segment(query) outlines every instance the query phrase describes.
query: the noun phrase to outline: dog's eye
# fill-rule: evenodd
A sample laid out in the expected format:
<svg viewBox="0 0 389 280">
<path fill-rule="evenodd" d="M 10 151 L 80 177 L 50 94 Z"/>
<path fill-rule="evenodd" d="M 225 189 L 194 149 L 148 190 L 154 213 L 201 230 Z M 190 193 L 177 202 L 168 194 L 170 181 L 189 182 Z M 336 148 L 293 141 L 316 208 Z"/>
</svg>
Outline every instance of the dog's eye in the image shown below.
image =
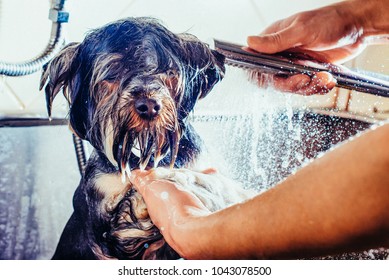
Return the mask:
<svg viewBox="0 0 389 280">
<path fill-rule="evenodd" d="M 116 76 L 109 76 L 104 79 L 104 80 L 108 82 L 115 82 L 117 78 Z"/>
<path fill-rule="evenodd" d="M 143 88 L 139 87 L 135 87 L 131 89 L 131 94 L 135 96 L 140 95 L 144 90 Z"/>
<path fill-rule="evenodd" d="M 171 78 L 176 76 L 177 74 L 178 73 L 174 70 L 168 70 L 166 74 L 167 74 L 168 78 Z"/>
</svg>

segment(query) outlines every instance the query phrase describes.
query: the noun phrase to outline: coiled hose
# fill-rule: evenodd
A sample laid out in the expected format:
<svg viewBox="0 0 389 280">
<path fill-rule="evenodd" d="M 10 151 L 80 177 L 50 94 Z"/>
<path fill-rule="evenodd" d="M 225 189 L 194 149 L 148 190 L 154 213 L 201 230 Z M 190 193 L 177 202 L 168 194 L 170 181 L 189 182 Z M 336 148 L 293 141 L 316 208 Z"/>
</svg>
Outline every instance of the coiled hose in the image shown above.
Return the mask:
<svg viewBox="0 0 389 280">
<path fill-rule="evenodd" d="M 48 44 L 45 49 L 41 54 L 34 58 L 30 60 L 24 62 L 18 63 L 11 63 L 0 61 L 0 75 L 13 76 L 22 76 L 31 74 L 38 71 L 42 69 L 43 65 L 53 58 L 56 53 L 60 51 L 63 46 L 65 41 L 62 30 L 63 28 L 62 24 L 68 21 L 69 14 L 64 10 L 64 6 L 65 0 L 51 0 L 51 7 L 49 11 L 49 19 L 53 21 L 52 26 L 50 39 Z"/>
<path fill-rule="evenodd" d="M 52 22 L 51 35 L 48 44 L 43 52 L 33 59 L 19 63 L 11 63 L 0 61 L 0 75 L 13 76 L 21 76 L 28 75 L 41 70 L 44 64 L 50 61 L 62 48 L 65 42 L 65 39 L 63 35 L 63 28 L 62 24 L 68 22 L 69 13 L 64 10 L 65 0 L 51 0 L 51 6 L 49 12 L 49 18 Z M 80 174 L 83 175 L 86 164 L 86 156 L 84 146 L 82 139 L 73 134 L 73 140 Z"/>
<path fill-rule="evenodd" d="M 81 175 L 83 175 L 85 170 L 87 160 L 84 147 L 83 140 L 77 136 L 73 134 L 73 141 L 75 149 L 77 160 L 79 170 Z"/>
</svg>

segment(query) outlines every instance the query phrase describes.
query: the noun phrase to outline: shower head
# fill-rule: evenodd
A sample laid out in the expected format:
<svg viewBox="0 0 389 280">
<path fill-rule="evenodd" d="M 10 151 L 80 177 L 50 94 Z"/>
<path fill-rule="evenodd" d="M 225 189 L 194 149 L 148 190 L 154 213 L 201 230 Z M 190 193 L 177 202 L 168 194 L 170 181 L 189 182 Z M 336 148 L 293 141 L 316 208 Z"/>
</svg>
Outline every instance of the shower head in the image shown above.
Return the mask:
<svg viewBox="0 0 389 280">
<path fill-rule="evenodd" d="M 337 86 L 348 89 L 371 94 L 385 97 L 389 97 L 389 77 L 381 75 L 382 78 L 373 77 L 370 75 L 365 75 L 349 69 L 345 66 L 328 63 L 319 62 L 302 54 L 284 52 L 275 54 L 266 54 L 245 50 L 244 46 L 219 40 L 214 40 L 214 44 L 215 50 L 224 55 L 226 64 L 232 66 L 246 69 L 262 73 L 290 76 L 296 74 L 304 74 L 311 76 L 318 72 L 325 71 L 330 73 L 337 81 Z M 382 79 L 384 76 L 387 80 Z"/>
</svg>

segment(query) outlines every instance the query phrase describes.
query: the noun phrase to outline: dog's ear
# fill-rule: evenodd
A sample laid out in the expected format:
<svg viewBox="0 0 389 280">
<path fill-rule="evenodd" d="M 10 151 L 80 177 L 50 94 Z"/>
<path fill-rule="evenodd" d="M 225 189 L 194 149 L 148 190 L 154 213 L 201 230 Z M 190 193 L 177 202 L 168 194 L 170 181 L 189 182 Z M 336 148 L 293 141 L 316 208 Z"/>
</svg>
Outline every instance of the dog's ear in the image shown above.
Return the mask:
<svg viewBox="0 0 389 280">
<path fill-rule="evenodd" d="M 206 44 L 200 41 L 192 35 L 186 34 L 182 36 L 187 57 L 191 69 L 195 72 L 191 73 L 191 78 L 195 78 L 194 82 L 195 81 L 198 92 L 199 93 L 198 98 L 203 98 L 211 91 L 215 84 L 222 80 L 224 76 L 225 72 L 225 59 L 223 55 L 213 50 Z"/>
<path fill-rule="evenodd" d="M 205 70 L 204 75 L 204 80 L 201 87 L 201 93 L 199 97 L 199 98 L 203 98 L 211 91 L 215 84 L 222 80 L 224 76 L 225 72 L 225 57 L 221 54 L 216 51 L 207 49 L 211 52 L 210 53 L 209 62 Z"/>
<path fill-rule="evenodd" d="M 224 64 L 225 60 L 224 56 L 213 50 L 206 44 L 200 41 L 194 36 L 186 34 L 180 34 L 182 48 L 184 51 L 184 60 L 186 65 L 184 73 L 185 82 L 184 91 L 182 98 L 180 107 L 178 111 L 180 119 L 184 119 L 193 109 L 198 99 L 204 98 L 212 89 L 216 83 L 222 80 L 224 76 L 225 70 Z"/>
<path fill-rule="evenodd" d="M 61 50 L 48 64 L 44 66 L 43 72 L 41 77 L 40 90 L 45 86 L 46 101 L 47 111 L 50 118 L 51 116 L 53 100 L 62 89 L 62 91 L 70 106 L 70 126 L 73 132 L 82 139 L 85 139 L 86 131 L 87 111 L 85 107 L 87 102 L 83 98 L 81 92 L 82 88 L 81 86 L 82 80 L 80 72 L 81 62 L 78 61 L 77 57 L 80 47 L 80 43 L 70 43 Z M 81 105 L 82 102 L 85 105 Z"/>
<path fill-rule="evenodd" d="M 49 116 L 51 116 L 52 104 L 54 99 L 62 89 L 64 95 L 70 103 L 70 99 L 67 93 L 67 89 L 72 78 L 74 73 L 71 70 L 73 62 L 79 47 L 79 43 L 71 43 L 66 46 L 47 64 L 43 67 L 43 71 L 40 82 L 40 91 L 45 87 L 46 101 L 47 111 Z"/>
</svg>

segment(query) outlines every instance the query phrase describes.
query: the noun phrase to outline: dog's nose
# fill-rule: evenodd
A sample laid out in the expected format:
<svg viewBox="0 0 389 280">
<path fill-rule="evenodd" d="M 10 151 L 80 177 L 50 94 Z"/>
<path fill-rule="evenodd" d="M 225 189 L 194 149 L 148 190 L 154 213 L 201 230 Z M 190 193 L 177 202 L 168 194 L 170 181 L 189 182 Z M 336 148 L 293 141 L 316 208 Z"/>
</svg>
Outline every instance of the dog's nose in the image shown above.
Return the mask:
<svg viewBox="0 0 389 280">
<path fill-rule="evenodd" d="M 162 108 L 162 103 L 158 100 L 157 100 L 150 98 L 140 98 L 142 99 L 138 99 L 135 103 L 135 106 L 136 110 L 140 117 L 147 120 L 151 120 L 155 118 L 160 112 Z"/>
</svg>

